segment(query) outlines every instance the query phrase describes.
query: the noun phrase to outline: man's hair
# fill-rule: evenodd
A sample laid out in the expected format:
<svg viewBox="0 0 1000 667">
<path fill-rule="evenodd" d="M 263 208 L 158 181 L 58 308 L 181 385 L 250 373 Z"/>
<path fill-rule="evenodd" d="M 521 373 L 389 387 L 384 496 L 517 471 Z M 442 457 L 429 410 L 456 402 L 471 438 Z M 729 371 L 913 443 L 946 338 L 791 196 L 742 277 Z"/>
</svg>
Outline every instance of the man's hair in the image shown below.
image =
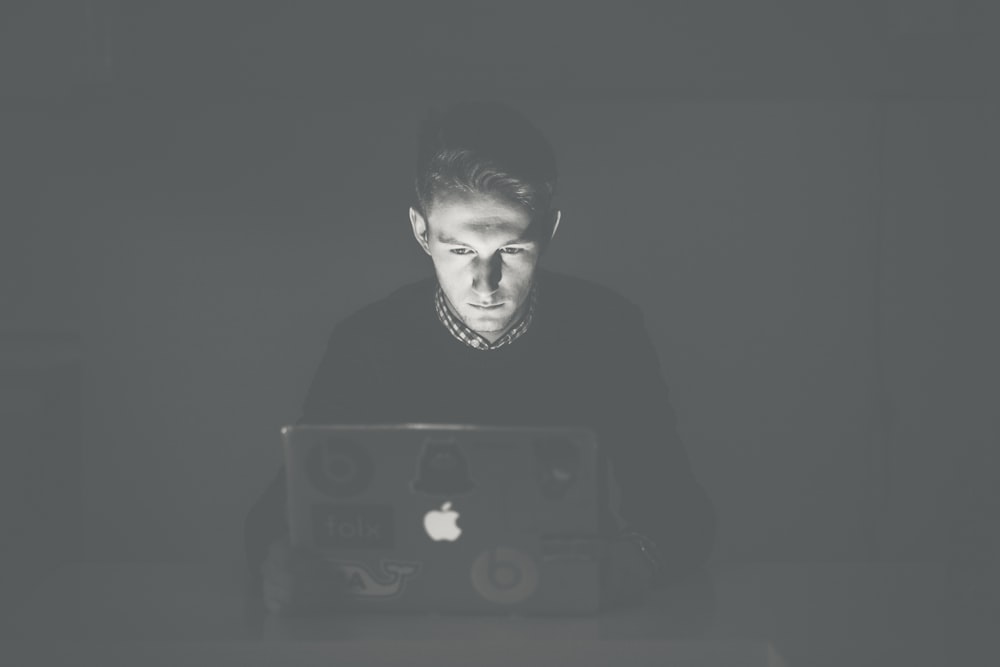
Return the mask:
<svg viewBox="0 0 1000 667">
<path fill-rule="evenodd" d="M 435 200 L 454 194 L 476 194 L 493 196 L 526 207 L 533 219 L 549 210 L 556 187 L 556 162 L 552 147 L 539 130 L 520 114 L 500 102 L 479 100 L 456 103 L 444 111 L 432 110 L 422 124 L 419 132 L 415 186 L 418 210 L 426 219 Z"/>
</svg>

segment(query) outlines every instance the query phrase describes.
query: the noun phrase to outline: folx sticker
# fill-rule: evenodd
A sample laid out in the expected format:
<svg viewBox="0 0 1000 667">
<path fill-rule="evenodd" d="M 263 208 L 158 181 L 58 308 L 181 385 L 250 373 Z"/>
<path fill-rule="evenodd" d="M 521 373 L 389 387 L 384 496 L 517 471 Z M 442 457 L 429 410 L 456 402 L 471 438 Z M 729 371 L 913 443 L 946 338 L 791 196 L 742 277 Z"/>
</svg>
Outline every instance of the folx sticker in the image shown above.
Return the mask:
<svg viewBox="0 0 1000 667">
<path fill-rule="evenodd" d="M 394 519 L 392 505 L 364 505 L 314 504 L 311 508 L 312 521 L 315 543 L 319 547 L 354 548 L 392 548 L 394 541 Z"/>
</svg>

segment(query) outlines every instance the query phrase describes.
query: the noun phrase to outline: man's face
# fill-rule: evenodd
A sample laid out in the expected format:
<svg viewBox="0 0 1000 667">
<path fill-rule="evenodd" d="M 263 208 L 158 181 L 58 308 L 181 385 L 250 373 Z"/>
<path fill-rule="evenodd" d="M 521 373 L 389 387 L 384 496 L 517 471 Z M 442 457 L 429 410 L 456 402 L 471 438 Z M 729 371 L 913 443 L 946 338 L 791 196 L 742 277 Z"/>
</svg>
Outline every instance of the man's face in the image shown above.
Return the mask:
<svg viewBox="0 0 1000 667">
<path fill-rule="evenodd" d="M 409 209 L 414 236 L 432 260 L 438 280 L 452 309 L 467 326 L 491 342 L 495 341 L 524 314 L 537 266 L 545 243 L 558 225 L 559 213 L 555 210 L 553 226 L 533 224 L 528 211 L 517 205 L 484 195 L 455 195 L 435 201 L 426 220 L 414 209 Z"/>
</svg>

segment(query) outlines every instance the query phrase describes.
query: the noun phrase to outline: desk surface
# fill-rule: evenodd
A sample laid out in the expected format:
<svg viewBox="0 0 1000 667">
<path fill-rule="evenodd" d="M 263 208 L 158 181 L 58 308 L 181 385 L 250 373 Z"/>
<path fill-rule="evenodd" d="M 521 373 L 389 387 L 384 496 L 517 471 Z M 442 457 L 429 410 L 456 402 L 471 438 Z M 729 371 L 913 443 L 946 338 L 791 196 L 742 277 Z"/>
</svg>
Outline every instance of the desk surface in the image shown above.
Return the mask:
<svg viewBox="0 0 1000 667">
<path fill-rule="evenodd" d="M 83 651 L 98 664 L 270 664 L 429 665 L 464 664 L 685 665 L 1000 664 L 991 638 L 1000 628 L 1000 568 L 919 564 L 766 564 L 719 565 L 648 598 L 642 605 L 584 617 L 537 618 L 512 616 L 408 615 L 361 614 L 287 620 L 266 614 L 257 599 L 248 595 L 242 569 L 221 564 L 175 563 L 77 563 L 55 570 L 32 594 L 3 633 L 5 650 L 22 652 L 20 664 L 53 664 L 59 658 L 78 664 Z"/>
</svg>

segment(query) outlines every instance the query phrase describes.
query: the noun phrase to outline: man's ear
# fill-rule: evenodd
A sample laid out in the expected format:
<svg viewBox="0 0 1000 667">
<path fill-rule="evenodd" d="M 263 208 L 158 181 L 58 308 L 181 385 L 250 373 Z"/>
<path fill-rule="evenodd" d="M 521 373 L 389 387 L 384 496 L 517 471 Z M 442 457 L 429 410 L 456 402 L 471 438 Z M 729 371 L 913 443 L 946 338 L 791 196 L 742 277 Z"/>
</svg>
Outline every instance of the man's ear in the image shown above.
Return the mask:
<svg viewBox="0 0 1000 667">
<path fill-rule="evenodd" d="M 418 243 L 426 254 L 430 255 L 428 236 L 428 227 L 425 219 L 414 207 L 409 207 L 409 215 L 414 236 Z"/>
<path fill-rule="evenodd" d="M 554 218 L 552 225 L 552 230 L 548 241 L 551 241 L 554 237 L 559 226 L 561 218 L 561 209 L 555 209 L 553 214 Z"/>
</svg>

